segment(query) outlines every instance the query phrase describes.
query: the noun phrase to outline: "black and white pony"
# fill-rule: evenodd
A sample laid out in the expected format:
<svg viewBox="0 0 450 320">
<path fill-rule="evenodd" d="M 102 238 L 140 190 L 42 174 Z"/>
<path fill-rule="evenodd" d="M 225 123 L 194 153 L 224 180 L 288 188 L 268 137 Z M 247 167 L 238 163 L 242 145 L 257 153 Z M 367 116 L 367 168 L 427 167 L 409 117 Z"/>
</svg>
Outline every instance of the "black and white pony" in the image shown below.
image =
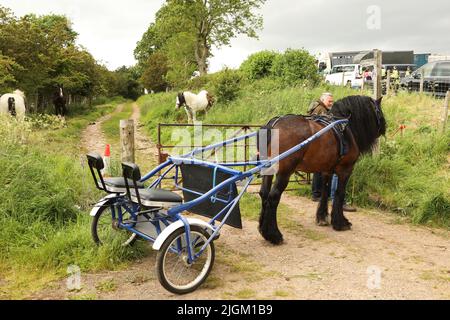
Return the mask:
<svg viewBox="0 0 450 320">
<path fill-rule="evenodd" d="M 214 104 L 214 100 L 213 96 L 208 93 L 208 91 L 203 90 L 197 95 L 193 93 L 187 92 L 179 93 L 176 100 L 176 108 L 178 109 L 184 106 L 185 109 L 188 116 L 188 122 L 191 123 L 195 122 L 197 120 L 196 117 L 197 112 L 201 112 L 203 111 L 208 112 Z"/>
<path fill-rule="evenodd" d="M 25 93 L 19 90 L 16 90 L 12 93 L 3 95 L 0 99 L 0 113 L 9 114 L 14 117 L 21 119 L 25 117 L 26 108 L 25 105 Z"/>
<path fill-rule="evenodd" d="M 66 114 L 66 99 L 64 93 L 63 87 L 58 85 L 53 95 L 53 102 L 55 107 L 56 115 L 59 116 L 63 116 L 63 118 Z"/>
</svg>

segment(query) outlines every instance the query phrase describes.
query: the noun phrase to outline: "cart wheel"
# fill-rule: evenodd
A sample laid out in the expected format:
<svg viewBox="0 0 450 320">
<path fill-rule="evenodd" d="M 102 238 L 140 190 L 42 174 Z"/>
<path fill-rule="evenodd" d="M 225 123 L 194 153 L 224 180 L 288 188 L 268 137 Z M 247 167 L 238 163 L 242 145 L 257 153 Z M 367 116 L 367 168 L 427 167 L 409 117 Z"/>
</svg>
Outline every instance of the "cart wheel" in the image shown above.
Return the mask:
<svg viewBox="0 0 450 320">
<path fill-rule="evenodd" d="M 158 254 L 156 267 L 158 279 L 163 287 L 170 292 L 177 294 L 187 294 L 195 291 L 198 287 L 204 283 L 212 269 L 215 257 L 215 248 L 213 242 L 209 244 L 201 256 L 192 264 L 188 264 L 188 252 L 186 244 L 186 235 L 185 228 L 183 227 L 177 230 L 168 237 L 162 246 Z M 210 236 L 205 230 L 197 226 L 191 226 L 190 237 L 193 245 L 194 255 L 200 252 L 205 243 L 209 240 Z"/>
<path fill-rule="evenodd" d="M 115 221 L 112 220 L 112 212 L 110 206 L 105 206 L 100 209 L 94 218 L 91 225 L 91 232 L 94 242 L 99 246 L 109 243 L 118 243 L 123 246 L 131 246 L 135 243 L 138 238 L 137 235 L 126 230 L 118 228 Z"/>
</svg>

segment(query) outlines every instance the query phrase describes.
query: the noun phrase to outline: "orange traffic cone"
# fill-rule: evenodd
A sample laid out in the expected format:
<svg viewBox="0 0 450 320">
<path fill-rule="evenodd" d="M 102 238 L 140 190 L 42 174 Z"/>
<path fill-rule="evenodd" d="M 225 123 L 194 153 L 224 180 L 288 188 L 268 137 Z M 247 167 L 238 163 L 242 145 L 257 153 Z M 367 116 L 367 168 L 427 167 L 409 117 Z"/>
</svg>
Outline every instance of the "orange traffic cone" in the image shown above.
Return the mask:
<svg viewBox="0 0 450 320">
<path fill-rule="evenodd" d="M 111 168 L 111 146 L 108 144 L 107 143 L 105 150 L 104 156 L 103 158 L 104 164 L 104 168 L 102 171 L 103 178 L 104 177 L 109 177 L 111 173 L 110 166 Z"/>
</svg>

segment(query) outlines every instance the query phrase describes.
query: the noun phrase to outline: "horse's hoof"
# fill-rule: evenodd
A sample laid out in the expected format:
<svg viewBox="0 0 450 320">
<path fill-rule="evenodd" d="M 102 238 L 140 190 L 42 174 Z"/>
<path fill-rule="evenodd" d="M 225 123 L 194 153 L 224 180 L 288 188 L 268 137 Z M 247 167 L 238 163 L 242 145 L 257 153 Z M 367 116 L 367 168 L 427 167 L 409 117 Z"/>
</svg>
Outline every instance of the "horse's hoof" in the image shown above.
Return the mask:
<svg viewBox="0 0 450 320">
<path fill-rule="evenodd" d="M 283 241 L 283 237 L 280 232 L 280 234 L 275 234 L 263 235 L 263 236 L 265 239 L 266 240 L 272 244 L 277 246 L 282 244 L 284 240 Z"/>
<path fill-rule="evenodd" d="M 318 221 L 317 224 L 318 226 L 323 227 L 328 227 L 330 225 L 328 221 L 324 220 L 320 221 Z"/>
<path fill-rule="evenodd" d="M 350 223 L 346 224 L 340 225 L 333 225 L 333 228 L 335 231 L 342 232 L 351 230 L 352 224 Z"/>
</svg>

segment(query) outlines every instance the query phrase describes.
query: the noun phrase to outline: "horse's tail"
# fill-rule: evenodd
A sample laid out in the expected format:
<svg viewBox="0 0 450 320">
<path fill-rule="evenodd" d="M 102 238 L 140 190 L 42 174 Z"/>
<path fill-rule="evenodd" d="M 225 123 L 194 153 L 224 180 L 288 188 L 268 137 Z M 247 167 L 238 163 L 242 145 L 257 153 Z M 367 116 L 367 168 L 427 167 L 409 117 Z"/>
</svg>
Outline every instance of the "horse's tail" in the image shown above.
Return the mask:
<svg viewBox="0 0 450 320">
<path fill-rule="evenodd" d="M 215 100 L 214 96 L 209 93 L 206 93 L 206 95 L 208 103 L 208 108 L 210 108 L 214 105 L 215 101 Z"/>
</svg>

